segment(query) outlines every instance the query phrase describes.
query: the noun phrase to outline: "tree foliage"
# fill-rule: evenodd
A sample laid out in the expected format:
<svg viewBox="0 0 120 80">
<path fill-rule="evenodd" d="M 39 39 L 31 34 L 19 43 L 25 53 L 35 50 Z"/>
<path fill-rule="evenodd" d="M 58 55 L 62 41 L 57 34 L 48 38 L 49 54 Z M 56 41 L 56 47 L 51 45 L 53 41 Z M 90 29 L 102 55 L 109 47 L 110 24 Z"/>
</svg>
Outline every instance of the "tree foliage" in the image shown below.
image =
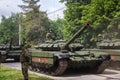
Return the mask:
<svg viewBox="0 0 120 80">
<path fill-rule="evenodd" d="M 58 18 L 57 20 L 52 20 L 54 21 L 50 20 L 50 28 L 54 29 L 53 30 L 54 36 L 55 34 L 55 39 L 63 39 L 63 35 L 64 37 L 63 32 L 63 19 Z"/>
<path fill-rule="evenodd" d="M 14 42 L 13 40 L 14 44 L 18 45 L 18 28 L 19 30 L 18 25 L 18 14 L 13 14 L 8 18 L 7 18 L 4 16 L 2 16 L 2 20 L 0 26 L 0 43 L 8 43 L 12 37 L 14 39 Z M 17 40 L 16 41 L 16 39 L 17 39 Z"/>
<path fill-rule="evenodd" d="M 95 46 L 95 44 L 98 40 L 98 36 L 103 34 L 103 33 L 107 31 L 108 32 L 116 38 L 116 37 L 119 38 L 120 34 L 119 29 L 120 31 L 120 6 L 119 8 L 120 4 L 120 0 L 108 0 L 110 1 L 106 0 L 62 0 L 60 1 L 65 2 L 67 8 L 64 13 L 65 13 L 64 31 L 64 34 L 68 34 L 64 37 L 66 38 L 70 37 L 74 33 L 83 25 L 87 22 L 90 22 L 91 24 L 91 28 L 87 30 L 84 34 L 82 34 L 80 39 L 81 41 L 86 47 Z M 79 25 L 78 26 L 78 27 L 75 26 Z M 113 33 L 110 32 L 113 31 Z"/>
<path fill-rule="evenodd" d="M 39 10 L 40 6 L 41 5 L 36 4 L 41 0 L 21 0 L 26 4 L 24 5 L 20 5 L 20 6 L 24 12 L 25 17 L 22 18 L 22 26 L 24 31 L 22 32 L 24 32 L 23 35 L 25 35 L 25 38 L 30 41 L 33 41 L 34 43 L 39 41 L 41 42 L 45 41 L 45 37 L 46 29 L 48 28 L 49 22 L 46 12 L 41 11 Z"/>
</svg>

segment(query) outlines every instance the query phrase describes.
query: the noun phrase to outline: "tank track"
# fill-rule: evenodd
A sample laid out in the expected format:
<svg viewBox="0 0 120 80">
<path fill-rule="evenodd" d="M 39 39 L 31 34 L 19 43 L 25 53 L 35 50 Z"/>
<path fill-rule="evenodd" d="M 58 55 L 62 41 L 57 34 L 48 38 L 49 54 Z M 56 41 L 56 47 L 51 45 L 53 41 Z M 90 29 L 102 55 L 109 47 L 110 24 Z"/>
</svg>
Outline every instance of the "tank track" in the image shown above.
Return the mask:
<svg viewBox="0 0 120 80">
<path fill-rule="evenodd" d="M 38 67 L 38 64 L 36 64 L 32 63 L 29 67 L 30 70 L 33 71 L 45 74 L 55 76 L 59 76 L 63 74 L 66 70 L 68 67 L 68 61 L 64 59 L 60 59 L 62 60 L 57 61 L 53 66 L 48 68 L 42 67 Z M 101 61 L 103 62 L 99 62 L 101 63 L 95 66 L 97 67 L 94 67 L 92 70 L 91 68 L 92 73 L 99 74 L 103 72 L 108 66 L 110 62 L 111 61 Z"/>
<path fill-rule="evenodd" d="M 95 72 L 95 73 L 99 74 L 103 72 L 109 65 L 110 61 L 104 61 L 99 65 L 98 66 Z"/>
<path fill-rule="evenodd" d="M 110 62 L 109 69 L 120 70 L 120 61 L 115 61 L 111 60 Z"/>
<path fill-rule="evenodd" d="M 55 65 L 49 68 L 42 68 L 44 67 L 40 68 L 36 65 L 32 64 L 29 66 L 29 69 L 32 71 L 43 73 L 48 75 L 57 76 L 62 75 L 66 70 L 68 66 L 68 64 L 67 60 L 66 60 L 62 59 L 64 60 L 59 60 L 59 61 L 55 63 Z M 33 65 L 35 66 L 32 66 Z"/>
<path fill-rule="evenodd" d="M 67 60 L 63 60 L 65 59 L 61 60 L 58 62 L 57 68 L 56 66 L 55 64 L 52 70 L 50 75 L 53 75 L 57 76 L 58 75 L 62 75 L 64 73 L 68 66 Z M 56 67 L 56 69 L 54 68 Z"/>
</svg>

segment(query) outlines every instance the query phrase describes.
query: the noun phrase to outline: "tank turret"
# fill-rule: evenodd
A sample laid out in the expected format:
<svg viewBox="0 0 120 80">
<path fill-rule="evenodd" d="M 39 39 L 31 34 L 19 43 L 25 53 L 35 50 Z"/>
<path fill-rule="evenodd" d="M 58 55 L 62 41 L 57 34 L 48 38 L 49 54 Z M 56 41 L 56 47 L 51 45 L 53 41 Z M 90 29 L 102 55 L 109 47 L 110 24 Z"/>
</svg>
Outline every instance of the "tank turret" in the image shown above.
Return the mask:
<svg viewBox="0 0 120 80">
<path fill-rule="evenodd" d="M 61 48 L 61 50 L 68 50 L 70 44 L 83 33 L 84 30 L 90 26 L 88 22 L 86 25 L 75 34 L 74 34 L 72 38 L 65 43 Z"/>
<path fill-rule="evenodd" d="M 74 42 L 74 40 L 80 36 L 86 28 L 88 28 L 90 25 L 88 23 L 74 35 L 73 34 L 73 38 L 72 36 L 68 41 L 62 40 L 57 40 L 53 42 L 49 42 L 49 41 L 45 43 L 41 43 L 40 45 L 35 46 L 35 48 L 40 49 L 42 49 L 44 51 L 59 51 L 66 52 L 71 50 L 75 50 L 75 51 L 79 50 L 83 48 L 83 45 L 77 42 Z"/>
</svg>

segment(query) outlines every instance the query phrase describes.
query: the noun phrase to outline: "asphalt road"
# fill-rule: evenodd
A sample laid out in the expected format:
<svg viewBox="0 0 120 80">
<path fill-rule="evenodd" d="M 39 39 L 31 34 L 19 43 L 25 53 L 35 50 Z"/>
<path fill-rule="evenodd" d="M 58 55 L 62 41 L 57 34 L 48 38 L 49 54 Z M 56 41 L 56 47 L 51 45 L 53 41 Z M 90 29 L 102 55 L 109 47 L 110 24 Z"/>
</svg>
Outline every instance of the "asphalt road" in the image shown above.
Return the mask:
<svg viewBox="0 0 120 80">
<path fill-rule="evenodd" d="M 81 74 L 77 73 L 77 74 L 71 72 L 70 74 L 66 74 L 62 76 L 56 77 L 43 74 L 29 71 L 30 73 L 34 73 L 38 75 L 47 77 L 52 78 L 56 80 L 120 80 L 120 71 L 107 69 L 101 74 Z M 21 68 L 21 64 L 18 62 L 12 63 L 14 62 L 9 62 L 11 63 L 4 63 L 0 64 L 11 68 L 18 69 L 20 70 Z"/>
</svg>

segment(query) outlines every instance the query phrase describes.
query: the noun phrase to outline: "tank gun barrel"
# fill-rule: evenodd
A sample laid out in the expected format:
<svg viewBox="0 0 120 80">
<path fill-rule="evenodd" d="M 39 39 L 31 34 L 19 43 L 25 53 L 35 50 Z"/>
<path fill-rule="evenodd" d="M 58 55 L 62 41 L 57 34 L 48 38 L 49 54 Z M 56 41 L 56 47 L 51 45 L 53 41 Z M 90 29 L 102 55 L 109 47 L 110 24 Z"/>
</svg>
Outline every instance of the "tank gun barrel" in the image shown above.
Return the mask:
<svg viewBox="0 0 120 80">
<path fill-rule="evenodd" d="M 72 38 L 69 38 L 71 39 L 66 42 L 66 44 L 60 49 L 64 50 L 77 38 L 82 34 L 84 30 L 90 26 L 90 24 L 88 22 L 86 25 L 75 34 L 74 34 Z"/>
</svg>

